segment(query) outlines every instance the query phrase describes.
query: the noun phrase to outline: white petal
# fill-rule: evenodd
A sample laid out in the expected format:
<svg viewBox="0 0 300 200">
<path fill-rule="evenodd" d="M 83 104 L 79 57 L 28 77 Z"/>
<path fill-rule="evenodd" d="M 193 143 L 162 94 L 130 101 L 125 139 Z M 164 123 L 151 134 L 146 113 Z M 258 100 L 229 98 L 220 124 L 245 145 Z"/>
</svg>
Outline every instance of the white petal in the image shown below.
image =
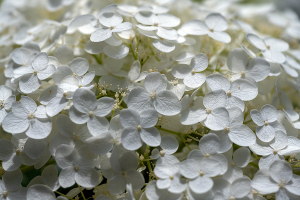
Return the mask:
<svg viewBox="0 0 300 200">
<path fill-rule="evenodd" d="M 80 88 L 76 90 L 73 96 L 73 100 L 74 106 L 77 110 L 83 113 L 87 113 L 96 109 L 97 104 L 97 100 L 95 94 L 89 90 L 81 88 Z"/>
<path fill-rule="evenodd" d="M 125 177 L 126 180 L 126 184 L 131 184 L 133 189 L 136 190 L 140 190 L 145 184 L 144 176 L 139 172 L 134 170 L 131 171 L 127 173 L 127 177 Z"/>
<path fill-rule="evenodd" d="M 114 177 L 109 181 L 108 185 L 109 189 L 109 192 L 114 195 L 120 194 L 124 192 L 125 190 L 126 183 L 125 178 L 124 178 L 120 175 L 118 175 Z"/>
<path fill-rule="evenodd" d="M 15 49 L 12 53 L 12 60 L 16 63 L 20 65 L 27 64 L 30 64 L 26 62 L 29 60 L 28 59 L 31 55 L 30 51 L 26 50 L 28 49 L 22 48 L 19 48 Z"/>
<path fill-rule="evenodd" d="M 91 116 L 87 123 L 87 126 L 90 133 L 94 136 L 95 136 L 102 133 L 107 131 L 109 127 L 109 123 L 107 119 L 105 117 L 101 117 L 93 116 L 92 118 Z"/>
<path fill-rule="evenodd" d="M 58 67 L 56 71 L 52 76 L 53 79 L 55 83 L 59 84 L 64 78 L 70 75 L 72 75 L 73 72 L 72 71 L 70 67 L 66 65 L 62 65 Z"/>
<path fill-rule="evenodd" d="M 278 183 L 281 181 L 288 182 L 292 179 L 292 176 L 293 174 L 291 166 L 285 161 L 279 160 L 275 160 L 270 167 L 269 171 L 270 173 L 270 177 Z"/>
<path fill-rule="evenodd" d="M 225 127 L 229 125 L 230 121 L 229 116 L 229 114 L 226 108 L 220 107 L 221 108 L 217 108 L 211 111 L 211 114 L 209 114 L 204 122 L 205 126 L 206 126 L 212 130 L 221 130 L 225 129 Z"/>
<path fill-rule="evenodd" d="M 50 188 L 45 185 L 39 184 L 38 184 L 31 186 L 28 190 L 26 196 L 27 199 L 46 200 L 56 200 L 55 194 L 54 193 Z"/>
<path fill-rule="evenodd" d="M 12 134 L 19 133 L 21 133 L 27 130 L 29 126 L 29 120 L 26 118 L 21 118 L 17 116 L 15 116 L 12 112 L 8 114 L 7 114 L 2 123 L 2 126 L 3 130 Z"/>
<path fill-rule="evenodd" d="M 51 188 L 54 191 L 58 189 L 60 187 L 58 181 L 58 172 L 57 168 L 53 165 L 48 165 L 42 172 L 41 179 L 42 177 L 43 182 L 47 184 L 47 186 Z"/>
<path fill-rule="evenodd" d="M 59 183 L 63 188 L 67 188 L 70 187 L 75 184 L 75 172 L 73 168 L 74 167 L 69 167 L 64 169 L 60 172 L 59 177 Z"/>
<path fill-rule="evenodd" d="M 158 72 L 152 72 L 147 75 L 144 82 L 144 86 L 148 92 L 154 92 L 158 93 L 165 90 L 167 87 L 167 82 L 164 76 L 163 76 Z"/>
<path fill-rule="evenodd" d="M 205 154 L 212 154 L 217 153 L 220 147 L 220 142 L 219 138 L 216 134 L 210 133 L 204 136 L 203 136 L 199 142 L 199 147 L 202 153 Z"/>
<path fill-rule="evenodd" d="M 50 64 L 52 65 L 49 65 L 45 68 L 47 69 L 42 70 L 37 73 L 38 78 L 41 80 L 47 79 L 48 78 L 55 73 L 56 69 L 54 65 Z"/>
<path fill-rule="evenodd" d="M 52 128 L 52 123 L 51 119 L 41 119 L 35 118 L 35 119 L 30 121 L 30 124 L 28 130 L 26 131 L 26 135 L 31 138 L 36 139 L 43 139 L 47 137 L 51 132 Z"/>
<path fill-rule="evenodd" d="M 81 15 L 72 20 L 70 24 L 69 23 L 67 32 L 69 33 L 73 33 L 75 32 L 77 28 L 84 26 L 93 22 L 94 21 L 96 21 L 96 19 L 93 15 L 87 14 L 83 14 L 85 15 Z"/>
<path fill-rule="evenodd" d="M 248 164 L 250 160 L 251 154 L 250 155 L 250 151 L 249 149 L 245 147 L 242 147 L 238 149 L 234 152 L 233 156 L 233 160 L 236 165 L 241 168 L 246 167 Z"/>
<path fill-rule="evenodd" d="M 60 64 L 68 64 L 74 57 L 73 49 L 69 46 L 67 44 L 59 46 L 56 50 L 55 49 L 54 55 L 58 60 Z"/>
<path fill-rule="evenodd" d="M 136 150 L 142 146 L 142 142 L 139 134 L 136 128 L 135 128 L 128 127 L 123 129 L 121 137 L 122 145 L 123 145 L 125 149 L 132 150 Z"/>
<path fill-rule="evenodd" d="M 86 140 L 86 142 L 90 150 L 94 152 L 94 153 L 99 155 L 103 155 L 107 153 L 112 150 L 113 145 L 112 141 L 113 139 L 110 133 L 108 132 L 106 132 L 90 138 Z"/>
<path fill-rule="evenodd" d="M 45 52 L 42 52 L 37 55 L 36 56 L 33 61 L 32 64 L 32 66 L 34 69 L 39 71 L 44 69 L 46 68 L 49 61 L 48 56 Z"/>
<path fill-rule="evenodd" d="M 276 131 L 275 134 L 275 138 L 270 143 L 270 145 L 273 149 L 280 150 L 284 148 L 288 145 L 288 138 L 284 132 L 280 131 Z"/>
<path fill-rule="evenodd" d="M 226 19 L 220 14 L 218 13 L 212 13 L 210 14 L 206 17 L 205 22 L 209 28 L 214 30 L 217 31 L 223 31 L 227 30 L 228 26 Z"/>
<path fill-rule="evenodd" d="M 29 93 L 31 93 L 37 90 L 41 85 L 41 80 L 39 80 L 37 75 L 31 74 L 26 74 L 22 76 L 19 81 L 19 86 L 21 91 L 28 94 Z"/>
<path fill-rule="evenodd" d="M 183 81 L 183 83 L 187 86 L 192 88 L 196 88 L 202 86 L 206 79 L 206 76 L 204 74 L 198 73 L 192 74 L 190 73 L 186 75 Z"/>
<path fill-rule="evenodd" d="M 249 63 L 249 66 L 246 71 L 246 77 L 249 77 L 253 79 L 257 82 L 264 80 L 270 74 L 271 68 L 270 64 L 264 59 L 262 58 L 252 58 Z"/>
<path fill-rule="evenodd" d="M 69 100 L 63 97 L 54 97 L 54 98 L 50 100 L 51 101 L 47 104 L 46 108 L 47 116 L 48 114 L 51 118 L 52 117 L 56 115 L 64 109 L 67 105 L 69 101 Z"/>
<path fill-rule="evenodd" d="M 252 84 L 252 83 L 245 79 L 239 79 L 233 82 L 230 88 L 230 90 L 233 96 L 237 97 L 244 101 L 249 101 L 255 98 L 258 94 L 258 90 L 257 86 Z"/>
<path fill-rule="evenodd" d="M 104 47 L 105 47 L 108 45 L 104 42 L 94 42 L 88 41 L 85 46 L 85 51 L 91 54 L 98 54 L 103 52 L 104 51 Z"/>
<path fill-rule="evenodd" d="M 221 107 L 226 107 L 227 101 L 227 96 L 225 92 L 226 91 L 221 90 L 217 90 L 215 91 L 207 93 L 204 97 L 203 102 L 203 103 L 206 109 L 207 108 L 213 110 L 213 109 Z"/>
<path fill-rule="evenodd" d="M 207 117 L 206 111 L 201 109 L 193 108 L 191 108 L 187 110 L 181 112 L 181 116 L 180 120 L 181 124 L 186 125 L 192 125 L 202 121 Z"/>
<path fill-rule="evenodd" d="M 176 152 L 179 146 L 178 142 L 174 136 L 163 136 L 161 140 L 161 144 L 160 145 L 162 149 L 163 149 L 166 154 L 172 154 Z"/>
<path fill-rule="evenodd" d="M 183 28 L 184 32 L 190 35 L 204 35 L 208 33 L 209 31 L 209 29 L 205 23 L 199 20 L 190 20 L 186 22 L 182 25 L 182 30 Z"/>
<path fill-rule="evenodd" d="M 154 47 L 163 52 L 167 53 L 171 52 L 175 49 L 175 45 L 165 40 L 154 40 L 152 43 Z"/>
<path fill-rule="evenodd" d="M 124 128 L 128 127 L 132 127 L 137 128 L 137 126 L 141 124 L 140 120 L 140 116 L 138 112 L 132 109 L 125 109 L 120 111 L 120 122 Z"/>
<path fill-rule="evenodd" d="M 231 185 L 230 190 L 230 194 L 236 198 L 242 198 L 249 194 L 249 193 L 251 189 L 251 180 L 247 177 L 243 177 L 236 179 Z"/>
<path fill-rule="evenodd" d="M 254 144 L 256 140 L 255 134 L 253 132 L 250 128 L 245 125 L 238 125 L 240 126 L 235 126 L 231 128 L 229 133 L 228 134 L 229 137 L 232 142 L 240 146 L 249 146 Z"/>
<path fill-rule="evenodd" d="M 24 147 L 24 151 L 29 157 L 33 159 L 37 159 L 41 157 L 45 152 L 47 148 L 48 142 L 46 139 L 38 140 L 33 139 L 29 138 L 26 142 Z"/>
<path fill-rule="evenodd" d="M 231 37 L 225 32 L 221 32 L 216 31 L 212 32 L 208 32 L 208 35 L 215 40 L 220 41 L 218 42 L 229 43 L 231 42 Z"/>
<path fill-rule="evenodd" d="M 131 90 L 128 96 L 128 98 L 127 102 L 128 108 L 138 110 L 142 110 L 152 108 L 151 104 L 151 100 L 150 95 L 147 91 L 147 90 L 141 87 L 136 87 Z"/>
<path fill-rule="evenodd" d="M 253 34 L 249 33 L 251 34 L 247 34 L 246 38 L 252 45 L 261 50 L 265 50 L 266 48 L 266 46 L 263 40 L 257 36 Z"/>
<path fill-rule="evenodd" d="M 180 18 L 174 16 L 170 14 L 162 14 L 155 16 L 155 17 L 154 21 L 158 23 L 158 26 L 167 27 L 175 27 L 179 25 L 180 23 Z"/>
<path fill-rule="evenodd" d="M 256 134 L 259 139 L 264 142 L 270 142 L 275 136 L 275 129 L 271 126 L 270 125 L 264 126 L 265 125 L 256 127 Z"/>
<path fill-rule="evenodd" d="M 183 79 L 188 75 L 191 73 L 192 68 L 185 64 L 178 64 L 180 65 L 176 65 L 172 70 L 172 75 L 177 78 L 182 79 Z"/>
<path fill-rule="evenodd" d="M 204 193 L 205 193 L 212 189 L 213 185 L 213 182 L 211 178 L 206 176 L 200 176 L 195 179 L 189 181 L 189 186 L 193 192 L 201 194 Z"/>
<path fill-rule="evenodd" d="M 129 52 L 129 48 L 125 45 L 123 44 L 119 46 L 106 46 L 104 49 L 104 51 L 105 55 L 106 55 L 114 59 L 121 59 L 127 56 Z"/>
<path fill-rule="evenodd" d="M 94 32 L 91 34 L 90 39 L 93 42 L 101 42 L 111 37 L 112 35 L 112 31 L 110 29 L 106 28 L 107 29 L 101 28 L 103 29 L 98 29 Z"/>
<path fill-rule="evenodd" d="M 76 183 L 77 183 L 81 186 L 90 188 L 94 187 L 98 184 L 99 180 L 99 175 L 95 169 L 93 168 L 85 168 L 81 167 L 79 171 L 75 172 L 75 179 Z"/>
<path fill-rule="evenodd" d="M 176 95 L 173 92 L 166 90 L 158 93 L 155 99 L 154 104 L 155 109 L 161 114 L 168 116 L 176 115 L 176 114 L 180 113 L 181 109 L 181 104 L 179 100 Z"/>
<path fill-rule="evenodd" d="M 262 174 L 257 173 L 254 177 L 251 183 L 251 186 L 257 191 L 261 194 L 265 194 L 276 193 L 278 191 L 279 187 L 277 183 L 271 180 L 269 176 Z"/>
<path fill-rule="evenodd" d="M 112 29 L 112 32 L 117 32 L 117 33 L 130 30 L 131 28 L 132 30 L 132 24 L 129 22 L 125 22 L 121 24 L 120 24 L 114 27 L 116 28 Z"/>
<path fill-rule="evenodd" d="M 212 91 L 216 90 L 220 90 L 220 89 L 225 91 L 226 93 L 230 88 L 230 83 L 228 79 L 224 76 L 220 74 L 216 73 L 217 74 L 212 74 L 207 77 L 206 80 L 206 81 L 208 85 Z"/>
<path fill-rule="evenodd" d="M 277 110 L 274 106 L 267 104 L 268 105 L 264 105 L 261 109 L 261 115 L 263 120 L 267 120 L 269 122 L 275 122 L 273 121 L 277 120 L 277 116 L 278 116 Z"/>
<path fill-rule="evenodd" d="M 89 65 L 88 61 L 84 58 L 76 57 L 78 58 L 73 59 L 70 64 L 71 69 L 73 73 L 74 73 L 78 76 L 82 76 L 88 71 Z"/>
<path fill-rule="evenodd" d="M 200 168 L 198 161 L 197 161 L 193 159 L 187 159 L 189 160 L 185 160 L 180 163 L 180 171 L 183 176 L 190 179 L 193 179 L 199 176 Z"/>
<path fill-rule="evenodd" d="M 162 38 L 169 40 L 176 40 L 178 38 L 178 34 L 176 30 L 172 29 L 166 29 L 159 27 L 158 28 L 156 32 L 157 35 Z"/>
<path fill-rule="evenodd" d="M 98 116 L 103 117 L 109 114 L 113 108 L 114 104 L 114 99 L 109 97 L 103 97 L 97 100 L 97 108 L 94 112 L 95 115 Z"/>
<path fill-rule="evenodd" d="M 155 126 L 158 120 L 158 114 L 156 110 L 154 109 L 146 109 L 148 110 L 144 110 L 140 112 L 140 124 L 141 124 L 143 128 L 149 128 Z"/>
<path fill-rule="evenodd" d="M 247 66 L 249 61 L 249 56 L 245 52 L 244 50 L 239 48 L 234 48 L 236 49 L 231 50 L 228 55 L 227 62 L 228 67 L 232 72 L 236 73 L 240 73 L 243 71 L 245 72 Z"/>
<path fill-rule="evenodd" d="M 114 12 L 105 12 L 107 13 L 103 13 L 100 17 L 99 15 L 99 22 L 103 25 L 107 27 L 113 27 L 117 26 L 117 25 L 122 23 L 123 19 L 121 15 L 113 13 Z"/>
<path fill-rule="evenodd" d="M 265 38 L 264 41 L 266 45 L 270 47 L 270 50 L 278 51 L 279 52 L 283 52 L 288 50 L 289 48 L 289 44 L 286 42 L 282 40 L 275 38 Z"/>
<path fill-rule="evenodd" d="M 152 127 L 150 128 L 143 128 L 140 132 L 141 139 L 148 145 L 154 147 L 159 146 L 161 142 L 161 138 L 160 133 L 157 129 L 158 128 Z"/>
</svg>

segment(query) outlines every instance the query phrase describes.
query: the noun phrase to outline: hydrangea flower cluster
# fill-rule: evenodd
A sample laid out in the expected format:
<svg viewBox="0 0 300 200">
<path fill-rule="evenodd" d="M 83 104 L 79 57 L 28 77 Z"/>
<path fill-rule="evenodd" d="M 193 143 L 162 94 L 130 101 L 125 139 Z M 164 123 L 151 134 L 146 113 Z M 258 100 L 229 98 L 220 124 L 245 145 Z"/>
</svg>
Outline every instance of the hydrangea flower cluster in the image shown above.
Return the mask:
<svg viewBox="0 0 300 200">
<path fill-rule="evenodd" d="M 300 19 L 292 10 L 279 10 L 271 3 L 250 6 L 241 2 L 210 0 L 199 3 L 188 0 L 111 0 L 107 1 L 91 0 L 3 0 L 0 10 L 0 184 L 0 199 L 9 200 L 161 200 L 300 200 L 300 194 L 300 108 Z"/>
</svg>

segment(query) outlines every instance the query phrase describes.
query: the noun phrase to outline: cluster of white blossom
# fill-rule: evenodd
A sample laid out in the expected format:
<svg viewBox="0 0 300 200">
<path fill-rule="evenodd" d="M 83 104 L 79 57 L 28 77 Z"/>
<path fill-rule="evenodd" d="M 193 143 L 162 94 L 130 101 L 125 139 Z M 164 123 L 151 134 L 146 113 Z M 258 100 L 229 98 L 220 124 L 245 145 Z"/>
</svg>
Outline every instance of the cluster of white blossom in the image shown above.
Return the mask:
<svg viewBox="0 0 300 200">
<path fill-rule="evenodd" d="M 300 19 L 292 10 L 279 10 L 271 3 L 251 5 L 235 0 L 208 0 L 198 3 L 187 0 L 3 0 L 0 10 L 0 177 L 0 200 L 7 200 L 159 200 L 300 200 L 300 142 L 299 138 L 300 122 Z"/>
</svg>

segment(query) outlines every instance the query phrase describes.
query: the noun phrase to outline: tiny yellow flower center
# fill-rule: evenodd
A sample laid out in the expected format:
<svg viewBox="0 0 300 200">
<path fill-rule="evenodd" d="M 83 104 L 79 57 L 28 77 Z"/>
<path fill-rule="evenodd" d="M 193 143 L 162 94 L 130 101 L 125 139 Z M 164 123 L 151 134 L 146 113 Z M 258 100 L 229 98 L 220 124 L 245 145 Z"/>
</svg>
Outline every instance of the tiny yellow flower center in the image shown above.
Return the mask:
<svg viewBox="0 0 300 200">
<path fill-rule="evenodd" d="M 77 171 L 75 172 L 79 171 L 79 166 L 77 165 L 74 166 L 74 171 Z"/>
<path fill-rule="evenodd" d="M 163 150 L 160 151 L 160 156 L 164 156 L 165 155 L 165 151 Z"/>
<path fill-rule="evenodd" d="M 268 124 L 268 120 L 266 120 L 265 122 L 264 120 L 264 125 L 267 126 Z"/>
<path fill-rule="evenodd" d="M 244 79 L 245 77 L 245 72 L 243 71 L 242 70 L 241 75 Z"/>
<path fill-rule="evenodd" d="M 226 93 L 229 98 L 231 95 L 231 91 L 229 89 Z"/>
<path fill-rule="evenodd" d="M 139 126 L 138 124 L 137 129 L 139 132 L 142 128 L 142 126 L 140 125 Z"/>
<path fill-rule="evenodd" d="M 210 114 L 211 113 L 211 109 L 208 108 L 204 110 L 207 112 L 205 113 Z"/>
<path fill-rule="evenodd" d="M 197 72 L 194 70 L 192 70 L 191 73 L 193 75 Z"/>
<path fill-rule="evenodd" d="M 89 116 L 92 117 L 94 116 L 94 112 L 93 111 L 89 111 Z"/>
</svg>

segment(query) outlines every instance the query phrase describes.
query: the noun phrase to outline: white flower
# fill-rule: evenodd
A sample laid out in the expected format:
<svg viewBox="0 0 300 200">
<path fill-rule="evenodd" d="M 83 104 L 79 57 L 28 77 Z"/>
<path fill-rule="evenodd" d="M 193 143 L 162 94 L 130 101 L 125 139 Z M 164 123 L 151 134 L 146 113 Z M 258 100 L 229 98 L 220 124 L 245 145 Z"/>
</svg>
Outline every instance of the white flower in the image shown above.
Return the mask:
<svg viewBox="0 0 300 200">
<path fill-rule="evenodd" d="M 259 167 L 260 169 L 269 168 L 273 161 L 278 160 L 284 160 L 284 155 L 290 155 L 295 154 L 300 152 L 299 140 L 296 138 L 291 136 L 287 137 L 285 133 L 281 131 L 276 131 L 275 136 L 275 138 L 268 144 L 262 142 L 258 140 L 257 140 L 256 144 L 250 146 L 251 151 L 259 155 L 260 155 L 264 156 L 259 160 Z"/>
<path fill-rule="evenodd" d="M 2 160 L 2 166 L 4 170 L 9 171 L 13 171 L 17 169 L 21 166 L 22 163 L 26 165 L 31 165 L 35 164 L 37 160 L 34 160 L 27 156 L 24 151 L 24 147 L 26 140 L 27 139 L 23 139 L 17 140 L 19 139 L 12 138 L 11 141 L 5 139 L 1 139 L 0 142 L 0 160 Z"/>
<path fill-rule="evenodd" d="M 230 36 L 226 33 L 222 31 L 227 30 L 228 26 L 226 19 L 220 14 L 218 13 L 210 13 L 206 18 L 204 22 L 203 22 L 199 20 L 190 20 L 186 22 L 182 25 L 182 28 L 184 32 L 190 35 L 207 35 L 216 40 L 225 43 L 229 43 L 231 40 Z"/>
<path fill-rule="evenodd" d="M 50 133 L 52 128 L 52 124 L 51 119 L 47 116 L 45 107 L 41 105 L 37 107 L 35 101 L 30 98 L 26 96 L 22 96 L 20 101 L 13 103 L 12 107 L 12 111 L 5 117 L 2 123 L 2 126 L 4 130 L 12 134 L 18 134 L 24 132 L 29 137 L 35 139 L 42 139 L 47 137 Z"/>
<path fill-rule="evenodd" d="M 19 81 L 19 85 L 20 89 L 23 93 L 31 93 L 35 91 L 41 86 L 42 82 L 42 80 L 44 80 L 48 78 L 54 73 L 56 69 L 54 65 L 50 64 L 51 65 L 48 64 L 49 60 L 48 56 L 46 53 L 42 52 L 37 55 L 36 56 L 32 62 L 31 66 L 22 66 L 13 71 L 16 75 L 15 78 L 16 78 L 20 77 Z"/>
<path fill-rule="evenodd" d="M 176 95 L 173 92 L 166 90 L 167 86 L 167 82 L 161 74 L 157 72 L 154 72 L 147 75 L 144 82 L 144 88 L 140 87 L 133 88 L 130 92 L 128 98 L 127 104 L 129 109 L 143 110 L 148 109 L 153 107 L 161 114 L 169 116 L 175 115 L 179 113 L 181 108 L 180 102 Z"/>
<path fill-rule="evenodd" d="M 251 190 L 251 180 L 247 177 L 240 177 L 233 181 L 231 184 L 227 182 L 219 180 L 216 183 L 220 182 L 218 186 L 219 187 L 213 188 L 216 190 L 215 194 L 215 198 L 218 199 L 223 199 L 227 200 L 236 199 L 248 199 L 247 195 L 248 196 Z M 220 190 L 217 189 L 222 189 Z"/>
<path fill-rule="evenodd" d="M 284 63 L 280 64 L 284 71 L 289 75 L 293 77 L 298 77 L 298 75 L 299 75 L 297 70 L 300 70 L 300 65 L 296 60 L 291 57 L 287 55 L 286 56 L 286 61 Z"/>
<path fill-rule="evenodd" d="M 141 66 L 139 61 L 137 60 L 135 61 L 134 61 L 128 73 L 128 80 L 129 80 L 131 85 L 133 85 L 133 84 L 138 82 L 144 80 L 148 74 L 149 73 L 145 71 L 141 72 Z"/>
<path fill-rule="evenodd" d="M 109 123 L 105 116 L 110 113 L 114 105 L 114 99 L 107 97 L 103 97 L 97 100 L 95 94 L 89 90 L 81 88 L 75 91 L 73 98 L 73 103 L 74 105 L 70 108 L 69 112 L 70 118 L 74 123 L 78 124 L 82 124 L 86 123 L 89 130 L 92 135 L 97 135 L 108 130 Z"/>
<path fill-rule="evenodd" d="M 228 102 L 227 109 L 237 107 L 244 111 L 244 101 L 249 101 L 254 99 L 258 94 L 258 89 L 257 85 L 252 82 L 247 80 L 248 79 L 238 79 L 234 81 L 230 84 L 229 80 L 224 76 L 220 74 L 213 74 L 208 77 L 207 77 L 206 81 L 208 85 L 211 89 L 212 91 L 221 89 L 225 91 L 228 97 Z"/>
<path fill-rule="evenodd" d="M 67 106 L 69 102 L 69 98 L 72 97 L 73 93 L 74 92 L 64 92 L 64 90 L 63 89 L 58 87 L 58 85 L 54 85 L 49 87 L 40 95 L 39 99 L 40 103 L 46 106 L 46 111 L 48 116 L 52 117 L 56 115 L 60 112 Z"/>
<path fill-rule="evenodd" d="M 191 88 L 196 88 L 202 86 L 206 79 L 205 75 L 198 72 L 204 71 L 207 68 L 208 64 L 208 59 L 206 55 L 201 53 L 196 55 L 195 56 L 191 62 L 191 67 L 187 66 L 189 65 L 182 64 L 175 66 L 172 70 L 172 75 L 177 78 L 182 79 L 183 79 L 183 83 L 187 86 Z"/>
<path fill-rule="evenodd" d="M 65 188 L 70 187 L 75 184 L 75 182 L 81 186 L 86 187 L 94 187 L 97 185 L 99 178 L 98 172 L 94 169 L 97 156 L 86 147 L 79 148 L 78 150 L 68 145 L 62 144 L 56 149 L 55 157 L 57 164 L 62 170 L 59 175 L 59 184 Z"/>
<path fill-rule="evenodd" d="M 172 165 L 176 163 L 179 163 L 179 161 L 173 154 L 177 151 L 179 146 L 178 142 L 174 136 L 172 136 L 168 135 L 170 136 L 164 136 L 161 138 L 161 142 L 160 146 L 162 150 L 159 151 L 157 148 L 153 149 L 151 154 L 150 158 L 154 159 L 158 159 L 157 160 L 156 164 L 159 165 L 167 166 L 168 165 Z"/>
<path fill-rule="evenodd" d="M 258 125 L 256 128 L 256 134 L 259 139 L 264 142 L 269 142 L 274 138 L 275 134 L 275 130 L 278 126 L 282 126 L 277 120 L 278 114 L 277 110 L 274 106 L 270 105 L 267 104 L 262 107 L 260 113 L 259 111 L 255 109 L 251 110 L 250 114 L 253 121 L 256 125 Z"/>
<path fill-rule="evenodd" d="M 157 187 L 160 189 L 168 189 L 169 192 L 172 193 L 180 194 L 181 193 L 186 189 L 186 180 L 181 177 L 179 171 L 180 162 L 177 163 L 172 165 L 156 165 L 155 170 L 154 168 L 155 177 L 156 175 L 159 179 L 156 182 Z"/>
<path fill-rule="evenodd" d="M 199 121 L 204 121 L 205 126 L 212 130 L 223 130 L 229 122 L 229 114 L 226 108 L 227 104 L 228 98 L 226 94 L 223 90 L 216 90 L 206 94 L 203 99 L 203 101 L 204 109 L 203 107 L 193 113 L 193 118 L 198 118 Z"/>
<path fill-rule="evenodd" d="M 190 180 L 188 184 L 191 190 L 196 193 L 205 193 L 212 189 L 213 185 L 213 181 L 210 177 L 215 177 L 221 173 L 221 168 L 220 164 L 217 160 L 209 158 L 205 158 L 207 159 L 194 160 L 196 159 L 188 159 L 180 163 L 180 170 L 181 174 Z"/>
<path fill-rule="evenodd" d="M 53 165 L 48 165 L 50 166 L 45 167 L 43 171 L 42 172 L 41 176 L 37 176 L 32 179 L 28 185 L 28 189 L 29 188 L 37 184 L 42 184 L 46 186 L 51 190 L 49 191 L 55 191 L 59 189 L 60 185 L 59 186 L 58 176 L 58 172 L 57 168 Z"/>
<path fill-rule="evenodd" d="M 223 153 L 227 151 L 232 147 L 232 143 L 234 143 L 240 146 L 249 146 L 254 144 L 256 140 L 256 136 L 250 128 L 243 124 L 244 117 L 243 114 L 240 109 L 236 108 L 230 108 L 228 110 L 230 121 L 222 131 L 211 131 L 209 132 L 217 134 L 220 139 L 221 146 L 220 147 L 219 152 Z"/>
<path fill-rule="evenodd" d="M 167 190 L 169 189 L 159 189 L 157 186 L 156 181 L 152 180 L 147 184 L 145 193 L 146 193 L 145 197 L 143 198 L 146 198 L 150 200 L 158 200 L 162 199 L 171 200 L 181 200 L 183 196 L 183 194 L 181 193 L 172 193 Z"/>
<path fill-rule="evenodd" d="M 188 155 L 187 160 L 196 160 L 196 161 L 208 159 L 213 159 L 219 162 L 220 168 L 220 175 L 224 174 L 227 170 L 228 166 L 227 158 L 226 160 L 225 156 L 219 153 L 218 152 L 220 148 L 221 144 L 220 140 L 217 135 L 213 133 L 209 133 L 201 138 L 198 145 L 199 146 L 199 150 L 197 149 L 193 149 Z"/>
<path fill-rule="evenodd" d="M 48 186 L 41 184 L 34 184 L 36 185 L 32 185 L 28 190 L 26 195 L 26 199 L 44 200 L 46 199 L 49 200 L 56 200 L 55 194 L 54 193 Z"/>
<path fill-rule="evenodd" d="M 2 177 L 0 191 L 0 195 L 1 199 L 10 200 L 26 200 L 26 195 L 27 189 L 22 187 L 21 184 L 23 177 L 23 175 L 20 169 L 18 169 L 14 171 L 5 172 L 3 176 Z"/>
<path fill-rule="evenodd" d="M 97 30 L 91 34 L 90 40 L 93 42 L 100 42 L 108 39 L 112 37 L 114 33 L 119 33 L 123 31 L 129 30 L 132 28 L 132 24 L 129 22 L 123 22 L 123 19 L 121 15 L 111 12 L 106 12 L 99 16 L 99 21 L 103 27 L 103 28 Z"/>
<path fill-rule="evenodd" d="M 145 181 L 144 178 L 140 172 L 136 171 L 136 169 L 138 165 L 138 158 L 134 152 L 126 152 L 119 156 L 117 160 L 112 161 L 112 157 L 109 164 L 102 166 L 102 172 L 104 176 L 108 179 L 108 183 L 109 191 L 110 193 L 115 195 L 120 194 L 124 192 L 127 184 L 131 184 L 133 189 L 133 190 L 137 190 L 141 189 L 144 185 Z"/>
<path fill-rule="evenodd" d="M 2 85 L 0 87 L 0 125 L 1 125 L 3 120 L 8 113 L 10 112 L 12 105 L 16 100 L 16 98 L 13 94 L 12 90 L 9 87 Z"/>
<path fill-rule="evenodd" d="M 269 169 L 259 170 L 255 175 L 252 181 L 251 186 L 261 194 L 267 194 L 276 193 L 276 199 L 289 199 L 289 197 L 291 193 L 295 195 L 300 195 L 299 186 L 300 181 L 300 177 L 296 175 L 294 175 L 291 166 L 285 161 L 277 160 L 272 163 L 272 164 Z"/>
<path fill-rule="evenodd" d="M 282 40 L 274 38 L 269 37 L 269 38 L 262 39 L 256 35 L 252 34 L 247 34 L 246 38 L 252 45 L 261 50 L 261 51 L 265 58 L 273 62 L 279 63 L 283 63 L 286 61 L 286 57 L 285 56 L 282 52 L 287 51 L 289 48 L 289 44 Z"/>
<path fill-rule="evenodd" d="M 229 52 L 227 60 L 227 64 L 230 71 L 234 73 L 233 78 L 233 79 L 246 78 L 250 80 L 251 82 L 251 78 L 257 82 L 259 82 L 263 80 L 269 75 L 270 71 L 270 65 L 267 61 L 262 58 L 253 58 L 249 61 L 249 57 L 245 51 L 239 48 L 235 48 Z"/>
<path fill-rule="evenodd" d="M 121 140 L 122 144 L 126 149 L 131 150 L 136 150 L 141 147 L 143 142 L 150 146 L 156 146 L 160 145 L 161 141 L 161 137 L 159 132 L 155 126 L 158 120 L 158 114 L 155 109 L 146 109 L 139 113 L 137 111 L 130 109 L 125 109 L 120 111 L 120 122 L 124 128 L 121 135 Z"/>
<path fill-rule="evenodd" d="M 233 158 L 232 156 L 232 152 L 230 152 L 230 156 L 228 156 L 226 157 L 228 161 L 228 168 L 227 172 L 222 176 L 231 183 L 238 178 L 243 177 L 243 172 L 241 168 L 245 168 L 248 164 L 250 160 L 251 156 L 250 150 L 249 149 L 245 147 L 240 147 L 242 148 L 238 148 L 233 154 Z"/>
</svg>

